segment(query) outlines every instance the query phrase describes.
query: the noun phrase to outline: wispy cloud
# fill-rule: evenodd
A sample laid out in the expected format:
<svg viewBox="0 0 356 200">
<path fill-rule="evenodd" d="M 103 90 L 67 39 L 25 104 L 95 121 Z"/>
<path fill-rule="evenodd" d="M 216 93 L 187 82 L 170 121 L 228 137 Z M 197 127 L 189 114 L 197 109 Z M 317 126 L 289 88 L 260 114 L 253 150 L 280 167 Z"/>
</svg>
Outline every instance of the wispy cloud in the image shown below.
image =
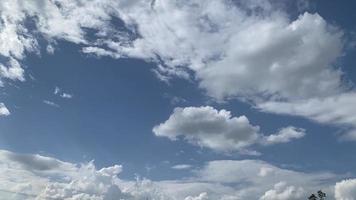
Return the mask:
<svg viewBox="0 0 356 200">
<path fill-rule="evenodd" d="M 171 167 L 172 169 L 179 170 L 186 170 L 192 168 L 192 166 L 188 164 L 178 164 L 180 165 L 175 165 Z"/>
<path fill-rule="evenodd" d="M 43 103 L 47 104 L 47 105 L 59 108 L 60 106 L 57 104 L 51 101 L 47 100 L 43 100 Z"/>
<path fill-rule="evenodd" d="M 54 95 L 56 95 L 66 99 L 70 99 L 73 98 L 73 95 L 62 91 L 62 89 L 56 86 L 54 90 Z"/>
</svg>

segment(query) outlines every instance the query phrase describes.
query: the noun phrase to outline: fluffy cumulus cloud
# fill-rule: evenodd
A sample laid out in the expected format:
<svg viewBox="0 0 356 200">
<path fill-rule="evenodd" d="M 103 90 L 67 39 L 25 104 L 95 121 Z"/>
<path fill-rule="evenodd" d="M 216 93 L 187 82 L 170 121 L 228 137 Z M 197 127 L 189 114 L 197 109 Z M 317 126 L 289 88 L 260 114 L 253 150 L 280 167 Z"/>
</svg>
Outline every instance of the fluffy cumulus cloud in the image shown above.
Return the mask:
<svg viewBox="0 0 356 200">
<path fill-rule="evenodd" d="M 297 188 L 293 186 L 287 186 L 285 182 L 282 182 L 275 184 L 273 189 L 266 191 L 264 195 L 259 199 L 262 200 L 296 200 L 300 199 L 305 196 L 305 192 L 301 187 Z"/>
<path fill-rule="evenodd" d="M 2 150 L 0 152 L 0 174 L 1 178 L 0 185 L 0 196 L 5 199 L 23 199 L 46 200 L 56 199 L 71 200 L 116 200 L 120 199 L 129 200 L 160 199 L 168 199 L 156 188 L 155 184 L 149 181 L 141 181 L 136 183 L 132 182 L 124 182 L 117 177 L 123 168 L 119 165 L 115 165 L 110 167 L 100 169 L 96 169 L 95 165 L 91 162 L 83 164 L 75 164 L 61 161 L 57 159 L 38 155 L 26 154 L 19 154 Z"/>
<path fill-rule="evenodd" d="M 267 145 L 290 142 L 291 140 L 303 137 L 305 133 L 303 129 L 299 129 L 292 127 L 288 127 L 281 129 L 278 133 L 267 136 L 262 135 L 260 132 L 260 128 L 251 124 L 246 116 L 233 117 L 229 111 L 223 110 L 217 110 L 209 106 L 197 107 L 175 108 L 168 120 L 154 127 L 153 130 L 156 136 L 162 137 L 166 137 L 172 140 L 176 140 L 182 138 L 190 143 L 198 146 L 205 147 L 218 151 L 223 152 L 242 150 L 246 150 L 246 148 L 254 144 L 262 143 Z"/>
<path fill-rule="evenodd" d="M 35 154 L 20 154 L 0 149 L 0 196 L 5 199 L 14 200 L 18 199 L 49 200 L 53 199 L 74 200 L 171 200 L 236 200 L 249 199 L 272 200 L 305 200 L 310 193 L 321 189 L 328 194 L 328 198 L 335 196 L 335 200 L 353 200 L 356 193 L 356 181 L 352 179 L 340 181 L 341 176 L 333 173 L 321 172 L 305 173 L 281 168 L 259 160 L 220 160 L 207 162 L 202 167 L 192 170 L 192 175 L 183 179 L 155 181 L 145 179 L 133 181 L 125 180 L 119 178 L 122 167 L 118 165 L 97 169 L 93 162 L 77 164 L 62 161 L 52 157 L 48 157 Z"/>
<path fill-rule="evenodd" d="M 335 188 L 335 199 L 338 200 L 355 200 L 356 198 L 356 179 L 349 179 L 336 183 Z"/>
<path fill-rule="evenodd" d="M 10 111 L 8 109 L 5 105 L 4 103 L 0 103 L 0 116 L 6 116 L 10 115 Z"/>
</svg>

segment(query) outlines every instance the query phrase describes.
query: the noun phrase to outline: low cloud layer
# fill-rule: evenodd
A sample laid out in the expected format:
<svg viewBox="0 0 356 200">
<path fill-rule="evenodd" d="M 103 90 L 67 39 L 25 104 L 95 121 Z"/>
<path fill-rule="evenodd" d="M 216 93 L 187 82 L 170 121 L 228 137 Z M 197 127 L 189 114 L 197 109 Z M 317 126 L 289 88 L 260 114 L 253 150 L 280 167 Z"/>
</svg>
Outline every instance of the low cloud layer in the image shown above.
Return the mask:
<svg viewBox="0 0 356 200">
<path fill-rule="evenodd" d="M 153 131 L 156 136 L 162 137 L 166 137 L 172 140 L 183 139 L 194 145 L 205 147 L 221 152 L 237 151 L 245 150 L 249 147 L 255 144 L 260 144 L 269 145 L 289 142 L 294 139 L 302 138 L 305 134 L 305 130 L 291 127 L 282 128 L 278 133 L 266 136 L 260 133 L 260 128 L 251 124 L 246 116 L 233 117 L 229 111 L 223 110 L 217 110 L 209 106 L 197 107 L 175 108 L 168 120 L 154 127 Z"/>
<path fill-rule="evenodd" d="M 260 160 L 222 160 L 206 162 L 203 166 L 192 171 L 193 175 L 180 180 L 151 181 L 146 179 L 135 181 L 124 180 L 119 178 L 123 166 L 117 165 L 100 169 L 96 168 L 93 162 L 77 164 L 62 161 L 51 157 L 29 154 L 18 154 L 0 149 L 0 197 L 11 200 L 24 199 L 45 200 L 58 199 L 73 200 L 77 199 L 86 200 L 112 200 L 116 199 L 131 200 L 227 200 L 235 199 L 286 200 L 304 200 L 312 192 L 321 189 L 327 193 L 331 200 L 335 193 L 335 200 L 353 200 L 356 192 L 356 185 L 353 179 L 341 181 L 335 184 L 342 176 L 336 174 L 323 172 L 306 173 L 280 168 Z"/>
</svg>

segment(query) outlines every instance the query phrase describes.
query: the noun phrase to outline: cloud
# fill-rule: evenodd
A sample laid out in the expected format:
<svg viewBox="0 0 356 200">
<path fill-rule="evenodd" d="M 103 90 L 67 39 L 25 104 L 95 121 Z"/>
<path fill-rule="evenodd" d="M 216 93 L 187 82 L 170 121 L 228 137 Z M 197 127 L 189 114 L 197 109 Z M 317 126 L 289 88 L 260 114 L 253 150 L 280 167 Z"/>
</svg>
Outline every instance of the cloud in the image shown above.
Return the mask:
<svg viewBox="0 0 356 200">
<path fill-rule="evenodd" d="M 153 5 L 149 2 L 132 3 L 126 6 L 121 6 L 120 17 L 128 27 L 135 27 L 133 31 L 137 31 L 140 37 L 135 37 L 126 43 L 107 40 L 103 42 L 108 47 L 107 52 L 115 53 L 122 56 L 135 57 L 155 61 L 163 64 L 156 72 L 165 72 L 169 71 L 168 76 L 177 76 L 182 70 L 193 71 L 200 82 L 200 87 L 206 89 L 209 95 L 219 99 L 227 97 L 250 97 L 254 99 L 261 96 L 265 98 L 273 97 L 278 98 L 298 99 L 319 96 L 325 96 L 339 92 L 341 85 L 341 71 L 334 69 L 333 62 L 341 55 L 343 44 L 342 40 L 343 32 L 329 24 L 318 14 L 301 14 L 295 21 L 291 21 L 286 13 L 277 9 L 270 9 L 274 6 L 268 2 L 254 1 L 237 6 L 229 1 L 217 0 L 208 2 L 196 0 L 188 4 L 183 4 L 178 1 L 170 1 L 156 0 Z M 261 12 L 252 12 L 257 9 Z M 262 73 L 264 78 L 259 78 Z"/>
<path fill-rule="evenodd" d="M 43 104 L 44 103 L 48 105 L 54 107 L 58 107 L 56 108 L 61 107 L 59 105 L 51 101 L 47 100 L 43 100 Z"/>
<path fill-rule="evenodd" d="M 294 115 L 308 118 L 319 123 L 326 124 L 330 124 L 342 127 L 348 127 L 349 131 L 342 136 L 346 139 L 356 140 L 356 107 L 353 105 L 356 100 L 356 92 L 350 92 L 339 95 L 329 97 L 325 98 L 314 98 L 306 100 L 288 102 L 272 101 L 262 103 L 256 106 L 261 111 L 287 115 Z"/>
<path fill-rule="evenodd" d="M 55 158 L 33 154 L 20 154 L 0 149 L 0 197 L 11 200 L 16 199 L 61 199 L 72 200 L 77 199 L 94 200 L 110 200 L 114 199 L 137 200 L 213 200 L 259 199 L 264 200 L 272 199 L 277 200 L 292 199 L 305 200 L 310 193 L 321 189 L 327 193 L 330 198 L 334 195 L 334 185 L 336 200 L 353 199 L 355 182 L 351 179 L 339 182 L 345 176 L 326 172 L 315 172 L 305 173 L 281 168 L 260 160 L 219 160 L 207 162 L 202 166 L 191 171 L 193 175 L 181 179 L 171 180 L 153 181 L 146 179 L 139 179 L 135 181 L 119 179 L 122 168 L 121 164 L 97 169 L 93 162 L 83 163 L 71 163 L 62 161 Z"/>
<path fill-rule="evenodd" d="M 95 0 L 85 3 L 81 0 L 73 1 L 6 1 L 0 3 L 3 31 L 3 43 L 0 53 L 5 56 L 20 60 L 24 57 L 25 51 L 37 51 L 37 41 L 29 28 L 24 25 L 26 20 L 32 19 L 36 26 L 36 31 L 50 41 L 60 39 L 84 45 L 82 52 L 117 58 L 126 57 L 140 58 L 158 63 L 155 73 L 166 80 L 170 77 L 180 77 L 189 78 L 191 71 L 210 96 L 220 99 L 225 97 L 272 98 L 298 99 L 323 96 L 340 93 L 342 72 L 333 66 L 333 62 L 342 54 L 343 42 L 343 32 L 329 24 L 320 15 L 305 13 L 292 22 L 283 10 L 273 8 L 273 3 L 257 1 L 235 4 L 229 1 L 219 0 L 207 1 L 197 0 L 184 4 L 179 1 L 158 0 L 154 1 L 129 1 Z M 119 18 L 123 23 L 120 27 L 111 24 L 113 18 Z M 87 38 L 88 30 L 95 34 Z M 15 38 L 10 41 L 4 38 Z M 264 78 L 259 78 L 262 73 Z"/>
<path fill-rule="evenodd" d="M 157 67 L 152 70 L 160 80 L 167 82 L 175 77 L 196 80 L 200 88 L 204 89 L 209 96 L 217 100 L 236 98 L 247 101 L 256 106 L 271 102 L 293 103 L 295 107 L 304 107 L 310 101 L 327 101 L 342 96 L 353 95 L 353 92 L 347 93 L 349 87 L 342 79 L 343 71 L 334 63 L 343 53 L 344 43 L 343 39 L 344 35 L 343 31 L 327 22 L 318 14 L 302 13 L 294 20 L 282 9 L 275 5 L 276 1 L 257 1 L 236 2 L 221 0 L 210 1 L 196 0 L 186 3 L 164 0 L 146 1 L 80 0 L 46 1 L 42 0 L 28 1 L 23 0 L 17 1 L 5 0 L 0 3 L 1 14 L 0 53 L 5 59 L 0 64 L 0 79 L 25 80 L 24 70 L 20 63 L 27 53 L 39 53 L 39 36 L 48 41 L 50 52 L 54 52 L 52 44 L 60 39 L 81 45 L 84 53 L 100 56 L 110 56 L 116 59 L 128 57 L 141 59 L 156 63 Z M 296 2 L 301 10 L 301 5 L 307 5 L 305 0 Z M 355 137 L 355 129 L 352 129 L 348 137 Z M 270 106 L 270 112 L 278 113 L 280 109 L 272 110 Z M 27 27 L 28 22 L 33 22 L 35 26 Z M 69 98 L 71 94 L 63 95 L 64 98 Z M 338 113 L 337 109 L 333 108 L 332 113 Z"/>
<path fill-rule="evenodd" d="M 182 137 L 190 143 L 200 146 L 210 148 L 219 151 L 225 151 L 238 150 L 248 146 L 255 142 L 258 138 L 259 126 L 252 126 L 245 116 L 237 117 L 232 117 L 230 112 L 223 110 L 219 111 L 211 107 L 207 106 L 205 107 L 197 107 L 175 108 L 172 114 L 167 121 L 153 128 L 153 131 L 156 136 L 167 137 L 172 140 L 178 139 L 178 137 Z"/>
<path fill-rule="evenodd" d="M 6 107 L 4 103 L 0 103 L 0 116 L 7 116 L 11 114 L 7 107 Z"/>
<path fill-rule="evenodd" d="M 64 162 L 54 158 L 30 154 L 19 154 L 3 150 L 0 150 L 0 196 L 5 199 L 49 199 L 61 199 L 72 200 L 76 199 L 95 200 L 99 199 L 104 200 L 122 199 L 129 200 L 144 200 L 149 193 L 148 199 L 165 199 L 162 194 L 160 197 L 154 183 L 149 184 L 149 181 L 137 181 L 136 183 L 128 182 L 122 183 L 123 181 L 119 179 L 117 175 L 122 171 L 122 167 L 117 165 L 97 170 L 93 162 L 78 164 Z"/>
<path fill-rule="evenodd" d="M 207 194 L 208 199 L 230 200 L 243 199 L 254 199 L 269 200 L 267 199 L 280 200 L 289 199 L 302 200 L 306 199 L 311 193 L 321 189 L 327 193 L 330 197 L 334 194 L 333 186 L 335 182 L 339 180 L 342 176 L 331 173 L 321 172 L 305 173 L 281 168 L 260 160 L 218 160 L 205 163 L 200 169 L 194 170 L 195 176 L 182 180 L 162 181 L 158 183 L 165 192 L 178 199 L 182 199 L 189 196 L 197 198 L 203 193 Z M 269 171 L 266 173 L 261 173 L 261 171 Z"/>
<path fill-rule="evenodd" d="M 187 197 L 183 200 L 208 200 L 208 196 L 207 193 L 203 193 L 199 194 L 199 195 L 194 197 L 190 196 Z"/>
<path fill-rule="evenodd" d="M 10 65 L 0 65 L 0 78 L 6 78 L 24 80 L 24 70 L 18 63 L 25 58 L 26 53 L 33 53 L 40 54 L 38 38 L 46 39 L 50 44 L 58 40 L 64 40 L 75 43 L 89 43 L 86 39 L 87 29 L 100 30 L 105 32 L 107 26 L 105 26 L 114 14 L 114 10 L 118 7 L 116 1 L 100 1 L 96 0 L 88 2 L 86 1 L 47 1 L 41 0 L 27 1 L 23 0 L 17 1 L 6 0 L 0 2 L 0 8 L 1 12 L 0 16 L 1 20 L 0 24 L 1 28 L 0 33 L 0 55 L 10 60 Z M 54 47 L 50 45 L 49 52 L 54 52 Z M 30 26 L 31 22 L 35 26 Z"/>
<path fill-rule="evenodd" d="M 229 111 L 223 110 L 217 110 L 209 106 L 203 107 L 195 107 L 175 108 L 168 120 L 154 127 L 153 131 L 156 136 L 169 138 L 171 140 L 183 139 L 194 145 L 205 147 L 221 152 L 236 151 L 244 152 L 246 148 L 254 144 L 262 143 L 267 144 L 273 144 L 289 142 L 293 139 L 299 139 L 305 135 L 304 130 L 291 127 L 287 127 L 282 129 L 276 134 L 268 136 L 263 136 L 260 132 L 259 126 L 253 126 L 245 116 L 233 117 Z"/>
<path fill-rule="evenodd" d="M 10 58 L 10 60 L 4 65 L 0 63 L 0 86 L 4 85 L 3 84 L 3 79 L 7 79 L 15 81 L 17 80 L 20 81 L 25 81 L 24 72 L 24 71 L 21 67 L 18 61 L 12 58 Z"/>
<path fill-rule="evenodd" d="M 297 128 L 290 126 L 288 127 L 282 128 L 282 129 L 277 132 L 279 133 L 268 135 L 270 136 L 265 136 L 262 142 L 263 144 L 267 145 L 271 145 L 281 143 L 287 143 L 295 139 L 299 139 L 305 136 L 306 134 L 304 129 Z"/>
<path fill-rule="evenodd" d="M 336 183 L 335 188 L 335 199 L 338 200 L 355 200 L 356 198 L 356 179 L 349 179 Z"/>
<path fill-rule="evenodd" d="M 262 200 L 296 200 L 300 199 L 305 196 L 305 192 L 301 187 L 297 188 L 293 186 L 287 186 L 285 182 L 280 182 L 276 184 L 275 184 L 273 189 L 266 191 L 264 195 L 259 199 Z"/>
<path fill-rule="evenodd" d="M 172 166 L 172 169 L 179 170 L 186 170 L 192 168 L 192 166 L 187 164 L 178 164 L 180 165 L 176 165 Z"/>
<path fill-rule="evenodd" d="M 73 98 L 73 95 L 62 91 L 62 89 L 58 87 L 55 87 L 54 91 L 54 95 L 60 96 L 60 97 L 65 99 L 69 99 Z"/>
</svg>

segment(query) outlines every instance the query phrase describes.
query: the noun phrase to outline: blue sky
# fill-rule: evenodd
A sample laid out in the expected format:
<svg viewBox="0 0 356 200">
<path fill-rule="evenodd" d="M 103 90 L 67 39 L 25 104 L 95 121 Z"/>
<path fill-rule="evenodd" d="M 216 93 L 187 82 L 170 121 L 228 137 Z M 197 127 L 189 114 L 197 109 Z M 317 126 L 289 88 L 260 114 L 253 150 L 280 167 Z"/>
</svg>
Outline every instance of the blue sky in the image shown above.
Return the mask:
<svg viewBox="0 0 356 200">
<path fill-rule="evenodd" d="M 22 199 L 22 194 L 35 199 L 108 199 L 112 198 L 137 199 L 181 199 L 185 200 L 222 199 L 305 199 L 308 194 L 323 188 L 333 200 L 355 199 L 356 191 L 355 167 L 356 113 L 354 84 L 356 80 L 355 61 L 355 3 L 343 1 L 300 0 L 282 1 L 232 1 L 218 0 L 207 2 L 196 0 L 191 2 L 179 1 L 95 1 L 39 0 L 34 2 L 18 1 L 5 1 L 0 4 L 1 23 L 0 34 L 0 150 L 0 176 L 4 180 L 0 185 L 11 184 L 10 188 L 0 188 L 9 191 L 11 199 Z M 97 185 L 102 180 L 103 189 L 92 191 L 91 185 Z M 61 187 L 69 187 L 70 193 L 61 194 Z M 5 173 L 15 169 L 11 178 Z M 92 178 L 82 180 L 83 173 Z"/>
</svg>

